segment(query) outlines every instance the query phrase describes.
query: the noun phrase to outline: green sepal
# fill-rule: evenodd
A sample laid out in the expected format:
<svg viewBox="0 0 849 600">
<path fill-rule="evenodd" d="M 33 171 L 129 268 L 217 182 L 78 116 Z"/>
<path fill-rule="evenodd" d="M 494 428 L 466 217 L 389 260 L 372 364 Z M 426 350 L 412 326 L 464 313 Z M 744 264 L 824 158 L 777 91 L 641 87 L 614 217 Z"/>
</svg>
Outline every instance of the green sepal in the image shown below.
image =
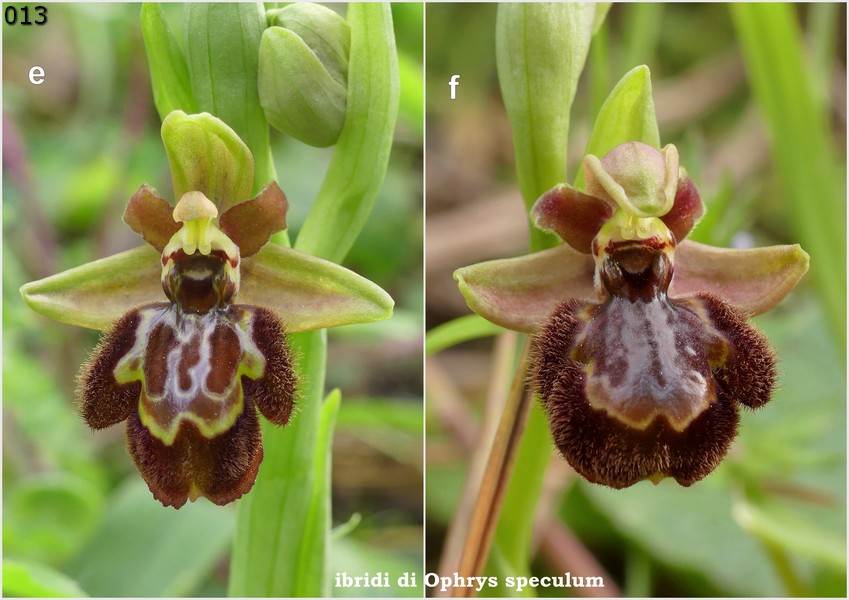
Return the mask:
<svg viewBox="0 0 849 600">
<path fill-rule="evenodd" d="M 105 330 L 132 307 L 166 300 L 160 280 L 161 269 L 160 254 L 149 244 L 83 265 L 43 279 L 25 284 L 20 290 L 24 300 L 31 309 L 50 318 L 73 325 L 101 330 Z"/>
<path fill-rule="evenodd" d="M 669 293 L 672 297 L 682 296 L 698 292 L 711 292 L 730 304 L 753 316 L 764 313 L 779 303 L 796 285 L 809 268 L 810 256 L 798 245 L 779 245 L 746 249 L 719 248 L 685 240 L 675 250 L 674 273 Z"/>
<path fill-rule="evenodd" d="M 553 248 L 521 257 L 484 262 L 458 269 L 454 274 L 461 292 L 470 308 L 479 315 L 496 324 L 509 329 L 528 333 L 533 332 L 542 324 L 557 305 L 570 298 L 580 298 L 588 301 L 596 297 L 593 285 L 595 262 L 591 255 L 578 252 L 565 243 Z"/>
<path fill-rule="evenodd" d="M 311 146 L 326 147 L 335 144 L 341 133 L 345 119 L 347 92 L 346 87 L 334 78 L 316 54 L 298 34 L 282 27 L 271 27 L 263 33 L 260 46 L 259 63 L 259 95 L 266 117 L 272 126 Z"/>
<path fill-rule="evenodd" d="M 275 311 L 282 320 L 289 333 L 359 323 L 367 323 L 390 318 L 395 303 L 388 294 L 374 283 L 336 264 L 275 244 L 267 244 L 254 256 L 244 259 L 241 265 L 242 283 L 233 303 L 265 306 Z"/>
<path fill-rule="evenodd" d="M 160 3 L 143 3 L 141 13 L 141 27 L 150 68 L 151 84 L 155 105 L 162 120 L 172 111 L 181 110 L 191 113 L 198 112 L 197 104 L 193 94 L 185 57 L 174 34 L 165 19 Z"/>
<path fill-rule="evenodd" d="M 602 157 L 619 144 L 631 141 L 639 141 L 656 148 L 660 148 L 660 139 L 652 94 L 651 75 L 648 66 L 642 65 L 634 68 L 624 75 L 607 97 L 598 114 L 584 154 Z M 584 189 L 584 170 L 580 167 L 574 183 L 576 188 Z"/>
<path fill-rule="evenodd" d="M 200 191 L 216 204 L 220 215 L 232 206 L 250 199 L 254 172 L 254 163 L 250 150 L 234 131 L 221 120 L 208 113 L 188 115 L 182 111 L 176 111 L 169 114 L 163 122 L 161 134 L 171 169 L 175 198 L 179 199 L 187 192 Z"/>
</svg>

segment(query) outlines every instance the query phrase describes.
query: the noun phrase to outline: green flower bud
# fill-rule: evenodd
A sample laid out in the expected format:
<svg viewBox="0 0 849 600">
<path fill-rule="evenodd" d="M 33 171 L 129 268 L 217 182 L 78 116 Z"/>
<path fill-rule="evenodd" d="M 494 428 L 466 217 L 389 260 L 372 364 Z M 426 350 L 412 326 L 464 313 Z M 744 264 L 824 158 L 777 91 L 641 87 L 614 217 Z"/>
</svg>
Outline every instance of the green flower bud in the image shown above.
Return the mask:
<svg viewBox="0 0 849 600">
<path fill-rule="evenodd" d="M 273 13 L 273 20 L 277 25 L 269 28 L 263 34 L 260 47 L 259 68 L 259 86 L 260 100 L 268 120 L 274 127 L 309 145 L 324 147 L 336 144 L 344 124 L 347 98 L 347 74 L 350 43 L 350 27 L 344 19 L 332 10 L 313 4 L 294 4 Z"/>
</svg>

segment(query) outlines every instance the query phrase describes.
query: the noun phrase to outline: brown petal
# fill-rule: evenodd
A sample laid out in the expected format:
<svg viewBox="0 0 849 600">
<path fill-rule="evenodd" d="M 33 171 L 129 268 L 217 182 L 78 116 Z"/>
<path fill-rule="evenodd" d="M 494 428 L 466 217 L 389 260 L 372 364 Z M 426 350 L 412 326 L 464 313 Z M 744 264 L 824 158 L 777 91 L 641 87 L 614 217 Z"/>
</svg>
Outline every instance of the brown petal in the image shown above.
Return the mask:
<svg viewBox="0 0 849 600">
<path fill-rule="evenodd" d="M 599 198 L 583 193 L 565 184 L 561 184 L 551 189 L 539 198 L 531 210 L 537 227 L 555 233 L 563 240 L 575 249 L 586 254 L 590 254 L 592 241 L 602 226 L 613 214 L 613 206 Z"/>
<path fill-rule="evenodd" d="M 136 331 L 140 321 L 139 310 L 133 310 L 121 317 L 102 337 L 99 343 L 81 369 L 77 379 L 77 396 L 79 400 L 82 417 L 91 428 L 102 429 L 126 419 L 138 403 L 142 385 L 137 381 L 121 385 L 115 380 L 114 368 L 133 346 L 136 339 Z"/>
<path fill-rule="evenodd" d="M 204 496 L 216 504 L 225 505 L 239 498 L 253 487 L 262 458 L 261 433 L 255 408 L 247 402 L 244 411 L 228 431 L 211 439 L 205 438 L 192 423 L 184 423 L 174 443 L 169 447 L 150 434 L 141 422 L 137 413 L 130 415 L 127 424 L 128 450 L 155 498 L 165 506 L 182 507 L 188 499 Z"/>
<path fill-rule="evenodd" d="M 745 250 L 716 248 L 690 241 L 684 241 L 676 247 L 673 278 L 670 288 L 670 296 L 681 296 L 703 292 L 711 293 L 751 316 L 763 313 L 779 303 L 795 286 L 808 269 L 809 257 L 798 245 L 772 246 Z"/>
<path fill-rule="evenodd" d="M 458 269 L 454 274 L 461 292 L 472 310 L 492 322 L 507 328 L 524 332 L 533 332 L 541 326 L 556 307 L 566 299 L 575 298 L 585 301 L 598 298 L 593 286 L 594 262 L 592 256 L 578 252 L 565 243 L 554 248 L 522 257 L 485 262 Z"/>
<path fill-rule="evenodd" d="M 155 190 L 146 184 L 143 184 L 132 197 L 126 206 L 123 218 L 125 223 L 161 253 L 171 238 L 180 228 L 182 224 L 175 221 L 172 215 L 173 207 L 164 199 L 157 194 Z"/>
<path fill-rule="evenodd" d="M 284 327 L 274 312 L 264 307 L 249 307 L 254 314 L 251 331 L 253 341 L 265 358 L 265 367 L 262 377 L 254 380 L 243 376 L 243 390 L 247 402 L 254 402 L 262 414 L 272 422 L 278 425 L 286 425 L 292 412 L 297 385 L 297 379 L 292 365 L 291 354 L 287 345 Z"/>
<path fill-rule="evenodd" d="M 673 233 L 677 242 L 683 241 L 704 213 L 704 207 L 697 189 L 691 178 L 683 175 L 679 180 L 673 205 L 670 211 L 660 218 Z"/>
<path fill-rule="evenodd" d="M 255 254 L 269 239 L 272 234 L 286 229 L 286 214 L 288 207 L 288 202 L 285 194 L 275 181 L 271 181 L 257 196 L 252 199 L 234 206 L 221 215 L 219 222 L 222 231 L 238 246 L 242 258 Z"/>
</svg>

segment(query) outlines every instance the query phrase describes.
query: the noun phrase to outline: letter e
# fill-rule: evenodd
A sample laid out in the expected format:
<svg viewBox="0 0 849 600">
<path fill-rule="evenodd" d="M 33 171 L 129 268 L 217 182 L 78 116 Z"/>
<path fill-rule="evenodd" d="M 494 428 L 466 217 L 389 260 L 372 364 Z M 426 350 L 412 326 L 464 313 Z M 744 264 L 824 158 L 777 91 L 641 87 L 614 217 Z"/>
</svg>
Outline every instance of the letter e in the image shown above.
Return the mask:
<svg viewBox="0 0 849 600">
<path fill-rule="evenodd" d="M 29 71 L 29 80 L 31 84 L 36 85 L 40 85 L 44 82 L 45 76 L 45 72 L 43 68 L 39 66 L 33 66 Z"/>
</svg>

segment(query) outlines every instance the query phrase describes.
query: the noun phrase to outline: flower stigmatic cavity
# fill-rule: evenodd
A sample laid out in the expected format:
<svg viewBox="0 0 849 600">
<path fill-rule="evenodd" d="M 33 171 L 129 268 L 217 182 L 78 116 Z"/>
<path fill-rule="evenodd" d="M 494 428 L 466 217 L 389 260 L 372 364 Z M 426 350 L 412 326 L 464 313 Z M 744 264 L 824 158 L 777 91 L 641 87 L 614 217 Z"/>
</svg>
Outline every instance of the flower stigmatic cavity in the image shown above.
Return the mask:
<svg viewBox="0 0 849 600">
<path fill-rule="evenodd" d="M 287 197 L 273 181 L 252 199 L 246 199 L 253 177 L 253 160 L 246 146 L 231 129 L 209 114 L 189 115 L 177 111 L 163 121 L 163 136 L 179 198 L 174 207 L 144 184 L 128 203 L 123 220 L 153 247 L 132 250 L 22 287 L 23 298 L 36 310 L 63 321 L 107 330 L 78 377 L 78 395 L 83 418 L 95 430 L 126 420 L 128 450 L 154 496 L 164 505 L 178 507 L 203 495 L 216 504 L 227 504 L 249 491 L 254 484 L 263 456 L 258 412 L 276 425 L 286 425 L 292 413 L 298 384 L 285 333 L 389 317 L 393 301 L 376 285 L 334 264 L 269 243 L 270 235 L 286 228 Z"/>
<path fill-rule="evenodd" d="M 562 184 L 542 196 L 531 211 L 539 227 L 558 233 L 566 245 L 526 257 L 471 266 L 454 274 L 471 308 L 498 324 L 534 334 L 532 380 L 546 411 L 555 444 L 573 468 L 591 482 L 622 489 L 646 478 L 655 482 L 670 476 L 686 487 L 706 476 L 721 462 L 737 433 L 740 405 L 755 409 L 769 401 L 776 381 L 776 357 L 766 338 L 746 322 L 749 316 L 765 311 L 786 295 L 807 270 L 808 257 L 797 245 L 743 251 L 715 249 L 683 240 L 704 212 L 696 188 L 678 165 L 678 152 L 671 144 L 661 151 L 632 141 L 614 148 L 605 158 L 586 157 L 584 165 L 589 195 Z"/>
</svg>

